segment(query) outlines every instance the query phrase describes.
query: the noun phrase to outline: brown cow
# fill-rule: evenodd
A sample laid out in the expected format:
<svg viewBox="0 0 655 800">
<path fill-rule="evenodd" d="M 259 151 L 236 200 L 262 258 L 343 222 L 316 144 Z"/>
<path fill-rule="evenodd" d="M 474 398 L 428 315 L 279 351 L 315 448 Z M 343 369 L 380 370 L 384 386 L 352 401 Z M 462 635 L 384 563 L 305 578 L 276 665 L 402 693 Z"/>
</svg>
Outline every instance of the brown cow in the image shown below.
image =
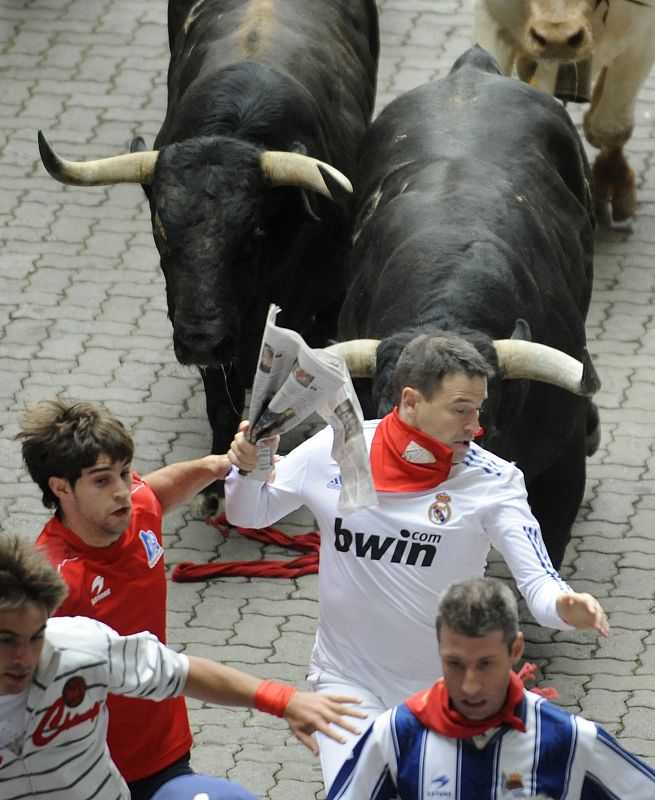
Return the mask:
<svg viewBox="0 0 655 800">
<path fill-rule="evenodd" d="M 655 5 L 641 0 L 476 0 L 474 39 L 497 59 L 503 74 L 509 75 L 515 63 L 519 77 L 553 93 L 559 64 L 581 64 L 591 57 L 595 81 L 590 106 L 584 116 L 584 130 L 587 140 L 600 150 L 593 167 L 597 215 L 600 222 L 607 223 L 627 219 L 636 209 L 634 176 L 622 149 L 632 134 L 636 97 L 655 60 Z"/>
</svg>

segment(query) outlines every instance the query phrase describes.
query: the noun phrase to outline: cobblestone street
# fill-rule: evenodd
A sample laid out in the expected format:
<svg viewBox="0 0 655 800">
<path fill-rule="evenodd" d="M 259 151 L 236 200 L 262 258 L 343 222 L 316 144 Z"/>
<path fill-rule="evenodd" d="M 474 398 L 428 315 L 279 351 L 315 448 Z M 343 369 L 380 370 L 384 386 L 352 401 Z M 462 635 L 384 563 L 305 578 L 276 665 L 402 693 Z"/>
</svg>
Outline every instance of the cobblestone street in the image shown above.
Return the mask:
<svg viewBox="0 0 655 800">
<path fill-rule="evenodd" d="M 150 148 L 165 114 L 168 47 L 165 3 L 160 0 L 3 0 L 0 8 L 0 417 L 1 435 L 0 528 L 35 538 L 48 515 L 22 466 L 15 436 L 19 411 L 48 394 L 103 402 L 133 429 L 136 445 L 135 468 L 141 473 L 209 452 L 210 436 L 199 374 L 175 362 L 161 274 L 145 197 L 139 185 L 86 188 L 65 187 L 48 177 L 38 155 L 37 132 L 40 128 L 62 157 L 81 160 L 125 153 L 133 136 L 141 134 Z M 595 719 L 655 767 L 655 492 L 655 86 L 653 71 L 639 97 L 636 129 L 626 149 L 637 175 L 640 208 L 628 225 L 597 231 L 594 290 L 588 325 L 589 349 L 603 384 L 597 397 L 603 430 L 600 449 L 588 462 L 587 490 L 562 572 L 579 590 L 595 593 L 608 612 L 613 633 L 607 642 L 585 633 L 554 632 L 537 626 L 525 615 L 528 659 L 539 664 L 539 684 L 557 688 L 561 705 Z M 169 640 L 173 646 L 271 678 L 303 685 L 318 612 L 316 575 L 293 580 L 231 578 L 169 586 Z M 255 712 L 209 707 L 189 702 L 195 737 L 192 764 L 197 770 L 228 776 L 269 800 L 304 800 L 324 797 L 319 763 L 289 732 L 285 722 Z M 401 92 L 446 73 L 471 42 L 472 0 L 380 0 L 381 48 L 377 111 Z M 228 540 L 184 509 L 167 516 L 164 527 L 169 572 L 177 562 L 269 558 L 285 552 L 232 535 Z M 285 531 L 314 531 L 314 519 L 305 510 L 286 519 Z M 503 565 L 493 560 L 493 574 L 505 574 Z"/>
</svg>

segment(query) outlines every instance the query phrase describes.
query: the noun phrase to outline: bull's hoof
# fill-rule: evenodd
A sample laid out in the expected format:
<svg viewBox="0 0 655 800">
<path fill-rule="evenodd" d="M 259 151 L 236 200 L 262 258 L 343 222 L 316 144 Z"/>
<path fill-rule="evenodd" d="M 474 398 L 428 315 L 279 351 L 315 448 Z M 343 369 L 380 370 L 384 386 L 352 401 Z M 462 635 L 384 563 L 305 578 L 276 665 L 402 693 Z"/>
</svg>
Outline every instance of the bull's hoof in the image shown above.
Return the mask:
<svg viewBox="0 0 655 800">
<path fill-rule="evenodd" d="M 599 153 L 593 165 L 593 173 L 597 221 L 601 225 L 609 226 L 612 221 L 619 222 L 626 220 L 635 213 L 637 207 L 636 196 L 635 176 L 626 159 L 622 149 L 604 150 Z"/>
<path fill-rule="evenodd" d="M 213 518 L 225 512 L 225 504 L 224 497 L 213 491 L 200 492 L 191 502 L 190 507 L 192 515 L 195 519 L 205 519 L 208 517 Z"/>
</svg>

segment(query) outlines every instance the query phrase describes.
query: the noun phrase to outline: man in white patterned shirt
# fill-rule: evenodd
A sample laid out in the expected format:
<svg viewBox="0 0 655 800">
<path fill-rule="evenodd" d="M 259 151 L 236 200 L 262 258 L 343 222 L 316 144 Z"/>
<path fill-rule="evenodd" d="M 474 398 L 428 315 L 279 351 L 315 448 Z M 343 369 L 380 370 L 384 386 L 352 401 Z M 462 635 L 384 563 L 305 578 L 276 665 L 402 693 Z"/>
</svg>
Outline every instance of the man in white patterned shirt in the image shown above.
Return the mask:
<svg viewBox="0 0 655 800">
<path fill-rule="evenodd" d="M 316 749 L 310 734 L 319 729 L 340 740 L 330 723 L 353 729 L 341 714 L 361 715 L 343 705 L 350 698 L 319 698 L 315 693 L 297 692 L 293 687 L 260 679 L 209 660 L 177 653 L 160 643 L 156 637 L 146 632 L 123 637 L 101 622 L 83 617 L 49 618 L 66 594 L 66 585 L 57 572 L 30 544 L 7 534 L 0 539 L 0 796 L 3 800 L 36 797 L 52 800 L 130 800 L 127 785 L 111 760 L 106 743 L 108 692 L 158 701 L 182 694 L 211 703 L 252 707 L 286 718 L 294 734 L 312 749 Z M 224 781 L 224 800 L 256 800 L 251 793 L 231 781 Z M 125 735 L 148 735 L 145 731 Z"/>
</svg>

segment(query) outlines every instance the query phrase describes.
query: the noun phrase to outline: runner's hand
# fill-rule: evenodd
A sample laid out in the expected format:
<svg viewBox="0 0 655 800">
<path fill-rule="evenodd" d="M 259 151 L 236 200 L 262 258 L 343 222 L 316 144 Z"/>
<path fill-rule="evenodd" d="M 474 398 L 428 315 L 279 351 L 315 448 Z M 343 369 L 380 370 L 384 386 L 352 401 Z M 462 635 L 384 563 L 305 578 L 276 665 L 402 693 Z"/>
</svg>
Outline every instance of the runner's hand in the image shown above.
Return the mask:
<svg viewBox="0 0 655 800">
<path fill-rule="evenodd" d="M 557 599 L 557 612 L 563 621 L 577 629 L 595 629 L 599 635 L 608 638 L 610 629 L 607 617 L 599 601 L 588 593 L 564 593 Z"/>
<path fill-rule="evenodd" d="M 349 704 L 362 702 L 358 698 L 350 696 L 332 695 L 324 695 L 311 692 L 296 692 L 289 701 L 284 712 L 284 716 L 296 737 L 316 755 L 318 755 L 318 745 L 312 734 L 318 731 L 341 743 L 345 742 L 345 738 L 333 726 L 338 726 L 355 734 L 361 733 L 361 729 L 343 717 L 347 716 L 365 719 L 368 715 L 359 709 L 353 707 Z"/>
</svg>

